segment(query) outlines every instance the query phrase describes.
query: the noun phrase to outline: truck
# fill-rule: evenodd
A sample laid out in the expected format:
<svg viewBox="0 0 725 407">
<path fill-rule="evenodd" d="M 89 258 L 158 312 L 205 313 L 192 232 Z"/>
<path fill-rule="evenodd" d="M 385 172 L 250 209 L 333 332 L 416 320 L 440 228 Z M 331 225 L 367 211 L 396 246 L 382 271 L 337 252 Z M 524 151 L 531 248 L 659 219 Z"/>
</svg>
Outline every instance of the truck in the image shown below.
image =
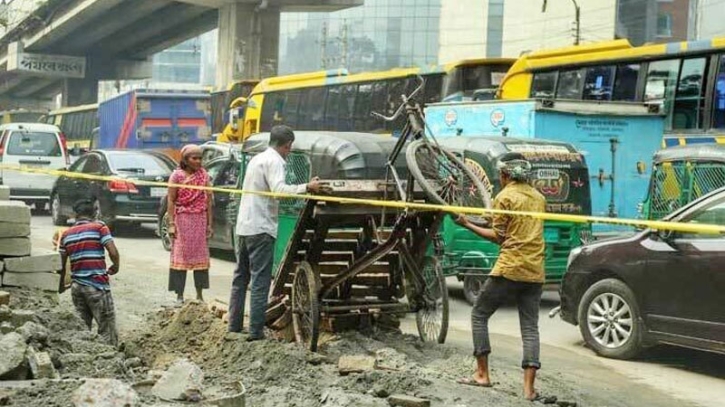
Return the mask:
<svg viewBox="0 0 725 407">
<path fill-rule="evenodd" d="M 180 148 L 186 144 L 199 144 L 210 140 L 212 135 L 211 126 L 211 107 L 209 94 L 200 92 L 138 89 L 121 94 L 99 104 L 100 127 L 97 142 L 94 142 L 93 148 L 109 149 L 150 149 L 162 151 L 178 161 Z"/>
</svg>

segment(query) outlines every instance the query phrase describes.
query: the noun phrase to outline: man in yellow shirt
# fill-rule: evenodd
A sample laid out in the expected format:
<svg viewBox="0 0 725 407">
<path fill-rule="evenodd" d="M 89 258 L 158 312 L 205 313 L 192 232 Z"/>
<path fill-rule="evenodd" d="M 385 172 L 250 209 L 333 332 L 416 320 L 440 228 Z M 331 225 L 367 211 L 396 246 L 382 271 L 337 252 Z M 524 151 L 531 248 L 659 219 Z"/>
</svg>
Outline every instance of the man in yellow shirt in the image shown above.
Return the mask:
<svg viewBox="0 0 725 407">
<path fill-rule="evenodd" d="M 490 229 L 473 224 L 463 216 L 458 217 L 457 222 L 481 237 L 500 245 L 500 254 L 472 310 L 472 330 L 477 369 L 472 378 L 463 379 L 460 383 L 491 387 L 488 364 L 488 356 L 491 351 L 488 329 L 488 320 L 507 299 L 515 299 L 518 309 L 523 343 L 524 397 L 531 401 L 539 398 L 534 386 L 536 374 L 541 365 L 539 358 L 540 349 L 538 325 L 539 307 L 545 275 L 544 270 L 544 256 L 543 221 L 529 216 L 494 213 Z M 501 158 L 498 164 L 502 189 L 494 200 L 494 209 L 506 211 L 545 212 L 545 198 L 527 182 L 532 166 L 520 153 L 508 153 Z"/>
</svg>

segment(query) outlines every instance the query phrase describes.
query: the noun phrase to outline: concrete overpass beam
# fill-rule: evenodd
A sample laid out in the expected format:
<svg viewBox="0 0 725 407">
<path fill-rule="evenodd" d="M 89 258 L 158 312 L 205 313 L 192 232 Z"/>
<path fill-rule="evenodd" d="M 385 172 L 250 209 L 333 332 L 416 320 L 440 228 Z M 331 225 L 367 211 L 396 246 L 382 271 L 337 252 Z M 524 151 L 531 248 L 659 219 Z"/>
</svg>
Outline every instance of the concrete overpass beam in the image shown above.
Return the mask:
<svg viewBox="0 0 725 407">
<path fill-rule="evenodd" d="M 252 4 L 233 3 L 222 6 L 219 11 L 219 41 L 216 83 L 218 87 L 225 86 L 234 80 L 247 79 L 257 79 L 275 75 L 278 67 L 278 56 L 280 21 L 280 9 L 272 6 L 262 10 L 256 10 L 256 5 Z"/>
</svg>

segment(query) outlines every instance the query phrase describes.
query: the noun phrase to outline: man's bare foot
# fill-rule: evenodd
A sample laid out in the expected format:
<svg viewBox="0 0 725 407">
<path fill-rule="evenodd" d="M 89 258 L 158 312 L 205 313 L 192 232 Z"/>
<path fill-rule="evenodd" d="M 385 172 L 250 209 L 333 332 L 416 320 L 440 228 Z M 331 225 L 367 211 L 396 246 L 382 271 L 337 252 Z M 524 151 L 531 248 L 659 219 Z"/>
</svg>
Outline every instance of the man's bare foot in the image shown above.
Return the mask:
<svg viewBox="0 0 725 407">
<path fill-rule="evenodd" d="M 492 387 L 490 380 L 490 378 L 484 377 L 477 372 L 475 372 L 472 377 L 468 378 L 464 378 L 457 381 L 460 384 L 483 387 Z"/>
</svg>

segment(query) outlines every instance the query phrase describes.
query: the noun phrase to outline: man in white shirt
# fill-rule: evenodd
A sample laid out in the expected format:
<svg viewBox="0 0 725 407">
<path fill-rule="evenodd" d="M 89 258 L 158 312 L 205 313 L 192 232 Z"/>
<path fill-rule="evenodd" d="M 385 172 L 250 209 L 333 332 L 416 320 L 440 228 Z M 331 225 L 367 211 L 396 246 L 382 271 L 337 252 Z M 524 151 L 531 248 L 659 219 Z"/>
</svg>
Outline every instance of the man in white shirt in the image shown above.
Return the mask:
<svg viewBox="0 0 725 407">
<path fill-rule="evenodd" d="M 241 200 L 235 233 L 239 236 L 238 259 L 237 266 L 234 273 L 229 310 L 229 332 L 241 332 L 242 328 L 247 287 L 251 284 L 250 302 L 249 341 L 264 339 L 265 318 L 272 275 L 274 248 L 277 235 L 279 200 L 273 198 L 251 194 L 244 194 Z M 290 185 L 285 184 L 285 161 L 291 150 L 295 135 L 290 127 L 281 125 L 272 127 L 268 149 L 251 159 L 247 166 L 242 188 L 246 191 L 253 191 L 298 194 L 303 194 L 307 192 L 317 193 L 320 188 L 319 180 L 315 177 L 308 184 Z"/>
</svg>

